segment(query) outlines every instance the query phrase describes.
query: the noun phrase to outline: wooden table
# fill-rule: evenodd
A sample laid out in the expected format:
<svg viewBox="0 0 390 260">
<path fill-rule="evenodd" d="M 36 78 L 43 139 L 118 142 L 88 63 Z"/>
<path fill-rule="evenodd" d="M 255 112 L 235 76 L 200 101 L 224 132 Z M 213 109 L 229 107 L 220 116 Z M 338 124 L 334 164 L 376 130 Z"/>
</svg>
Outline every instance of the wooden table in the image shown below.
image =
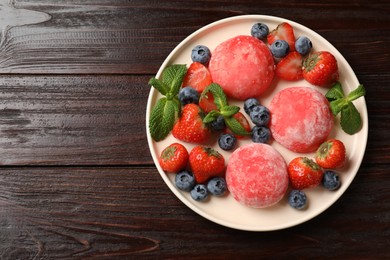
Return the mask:
<svg viewBox="0 0 390 260">
<path fill-rule="evenodd" d="M 293 257 L 298 258 L 390 258 L 390 131 L 390 75 L 389 71 L 390 51 L 390 5 L 388 1 L 331 1 L 321 4 L 311 1 L 290 2 L 282 1 L 216 1 L 64 0 L 60 1 L 48 0 L 0 0 L 0 7 L 0 214 L 0 259 L 121 258 L 211 258 L 216 259 L 235 258 L 240 259 Z M 366 99 L 369 116 L 369 138 L 364 160 L 353 183 L 342 197 L 326 211 L 308 222 L 288 229 L 269 232 L 250 232 L 231 229 L 214 223 L 196 214 L 177 199 L 162 180 L 152 160 L 146 140 L 145 119 L 146 104 L 150 89 L 147 83 L 174 47 L 190 34 L 203 26 L 220 19 L 242 14 L 261 14 L 283 17 L 301 23 L 322 35 L 342 53 L 366 88 Z"/>
</svg>

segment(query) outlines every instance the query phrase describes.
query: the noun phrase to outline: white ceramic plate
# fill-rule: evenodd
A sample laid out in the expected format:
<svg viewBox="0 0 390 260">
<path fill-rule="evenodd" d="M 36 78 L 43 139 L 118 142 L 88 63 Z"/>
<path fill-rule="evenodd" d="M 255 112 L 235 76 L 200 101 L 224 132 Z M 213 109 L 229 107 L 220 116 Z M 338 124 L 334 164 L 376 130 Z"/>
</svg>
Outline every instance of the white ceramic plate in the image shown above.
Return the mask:
<svg viewBox="0 0 390 260">
<path fill-rule="evenodd" d="M 364 97 L 353 102 L 362 115 L 363 127 L 357 134 L 351 136 L 343 132 L 339 126 L 339 122 L 335 122 L 335 127 L 330 136 L 342 140 L 345 144 L 347 152 L 348 164 L 342 169 L 338 171 L 343 185 L 336 191 L 331 192 L 320 187 L 305 190 L 308 198 L 308 208 L 302 211 L 291 208 L 287 201 L 287 195 L 277 205 L 262 209 L 255 209 L 244 206 L 235 201 L 231 194 L 221 198 L 214 196 L 206 202 L 193 201 L 188 192 L 183 192 L 177 189 L 174 184 L 174 174 L 166 174 L 159 165 L 158 158 L 164 148 L 170 144 L 178 141 L 170 134 L 165 140 L 158 142 L 153 141 L 148 130 L 149 115 L 157 100 L 162 96 L 152 88 L 148 100 L 146 115 L 146 125 L 148 142 L 152 157 L 163 180 L 177 197 L 186 205 L 200 215 L 216 223 L 232 228 L 251 231 L 265 231 L 282 229 L 300 224 L 313 218 L 331 206 L 345 191 L 349 186 L 357 173 L 362 161 L 366 146 L 368 131 L 368 118 Z M 302 35 L 309 37 L 313 44 L 313 51 L 326 50 L 331 52 L 336 58 L 338 62 L 341 83 L 346 93 L 354 89 L 359 85 L 357 77 L 347 62 L 337 49 L 317 33 L 295 22 L 276 17 L 259 15 L 246 15 L 224 19 L 210 24 L 196 31 L 180 43 L 170 54 L 163 63 L 156 76 L 159 77 L 166 66 L 172 64 L 191 64 L 190 52 L 195 45 L 202 44 L 208 46 L 212 52 L 218 44 L 232 37 L 239 35 L 250 35 L 250 30 L 253 24 L 259 22 L 266 23 L 271 31 L 282 22 L 288 22 L 293 26 L 296 38 Z M 276 80 L 266 93 L 262 95 L 259 99 L 263 105 L 268 106 L 273 96 L 283 88 L 294 86 L 308 86 L 316 89 L 325 94 L 327 89 L 312 86 L 306 81 L 291 82 Z M 294 158 L 301 155 L 313 157 L 313 154 L 299 154 L 291 152 L 274 141 L 270 144 L 277 149 L 284 157 L 287 164 Z M 223 152 L 216 143 L 213 147 L 223 154 L 227 162 L 231 152 Z M 181 142 L 190 151 L 195 145 Z M 253 142 L 249 140 L 239 140 L 238 145 Z M 242 107 L 242 102 L 229 102 Z"/>
</svg>

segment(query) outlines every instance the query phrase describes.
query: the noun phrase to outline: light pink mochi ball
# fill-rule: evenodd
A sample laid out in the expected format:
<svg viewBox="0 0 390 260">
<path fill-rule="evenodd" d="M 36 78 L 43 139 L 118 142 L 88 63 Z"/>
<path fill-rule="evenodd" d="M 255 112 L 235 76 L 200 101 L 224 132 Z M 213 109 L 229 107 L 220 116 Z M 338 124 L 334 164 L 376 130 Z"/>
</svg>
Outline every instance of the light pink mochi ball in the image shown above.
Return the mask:
<svg viewBox="0 0 390 260">
<path fill-rule="evenodd" d="M 213 82 L 218 83 L 225 92 L 227 96 L 235 99 L 244 100 L 251 97 L 257 97 L 263 93 L 270 85 L 274 76 L 274 60 L 270 51 L 266 44 L 259 40 L 251 36 L 241 35 L 229 39 L 218 45 L 212 53 L 211 59 L 209 65 L 209 70 L 211 74 Z"/>
<path fill-rule="evenodd" d="M 289 181 L 286 162 L 279 152 L 270 145 L 258 143 L 252 143 L 240 147 L 233 152 L 229 160 L 226 171 L 226 180 L 229 191 L 237 201 L 246 206 L 257 208 L 262 208 L 272 206 L 281 200 L 286 192 L 288 187 Z"/>
<path fill-rule="evenodd" d="M 307 87 L 291 87 L 282 90 L 275 95 L 271 102 L 269 108 L 271 112 L 270 128 L 273 138 L 279 143 L 291 151 L 299 153 L 306 153 L 313 152 L 326 140 L 330 133 L 334 124 L 334 119 L 330 109 L 329 103 L 324 95 L 317 90 Z"/>
</svg>

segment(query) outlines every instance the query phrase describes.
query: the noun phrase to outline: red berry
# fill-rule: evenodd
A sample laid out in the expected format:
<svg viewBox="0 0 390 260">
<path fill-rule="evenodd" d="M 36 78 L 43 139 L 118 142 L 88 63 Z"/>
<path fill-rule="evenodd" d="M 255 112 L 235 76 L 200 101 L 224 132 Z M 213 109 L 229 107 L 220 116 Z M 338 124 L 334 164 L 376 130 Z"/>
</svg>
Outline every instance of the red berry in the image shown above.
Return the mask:
<svg viewBox="0 0 390 260">
<path fill-rule="evenodd" d="M 291 52 L 278 63 L 275 70 L 275 73 L 279 78 L 290 81 L 294 81 L 299 80 L 303 78 L 302 69 L 302 57 L 298 52 L 294 51 L 292 52 Z"/>
<path fill-rule="evenodd" d="M 284 22 L 280 24 L 277 27 L 269 33 L 267 37 L 268 44 L 270 45 L 277 40 L 283 40 L 287 42 L 289 46 L 289 50 L 291 51 L 295 51 L 295 37 L 293 27 L 289 24 L 290 23 Z"/>
<path fill-rule="evenodd" d="M 318 86 L 327 87 L 331 85 L 336 82 L 339 78 L 338 67 L 336 58 L 329 52 L 325 51 L 319 51 L 321 52 L 316 52 L 309 55 L 303 62 L 303 76 L 305 80 L 314 85 Z"/>
<path fill-rule="evenodd" d="M 288 172 L 291 185 L 293 189 L 301 190 L 303 189 L 310 188 L 318 186 L 321 182 L 323 174 L 321 167 L 316 163 L 312 160 L 306 157 L 297 157 L 290 162 L 288 166 Z"/>
<path fill-rule="evenodd" d="M 214 97 L 212 93 L 210 92 L 209 92 L 204 95 L 201 96 L 199 101 L 199 105 L 205 113 L 208 113 L 213 110 L 219 110 L 214 102 Z"/>
<path fill-rule="evenodd" d="M 164 171 L 176 173 L 186 168 L 189 158 L 189 154 L 187 150 L 182 144 L 178 143 L 173 143 L 164 149 L 161 154 L 159 159 L 159 163 L 161 167 Z"/>
<path fill-rule="evenodd" d="M 193 62 L 188 69 L 183 81 L 182 87 L 190 86 L 197 90 L 200 93 L 208 86 L 212 83 L 212 80 L 211 75 L 208 69 L 202 64 L 198 62 Z"/>
<path fill-rule="evenodd" d="M 315 157 L 315 159 L 318 165 L 326 169 L 333 169 L 342 167 L 344 165 L 346 158 L 346 150 L 344 144 L 339 140 L 335 139 L 331 139 L 320 145 L 320 146 L 316 152 Z"/>
<path fill-rule="evenodd" d="M 191 103 L 184 106 L 182 110 L 181 115 L 179 119 L 174 126 L 172 132 L 173 136 L 178 139 L 185 142 L 201 144 L 207 142 L 211 136 L 211 131 L 203 122 L 203 112 L 199 106 Z"/>
<path fill-rule="evenodd" d="M 204 183 L 211 178 L 218 176 L 223 177 L 225 172 L 225 161 L 223 156 L 217 151 L 211 148 L 201 146 L 197 146 L 192 149 L 189 155 L 189 164 L 192 171 L 195 177 L 197 183 Z"/>
</svg>

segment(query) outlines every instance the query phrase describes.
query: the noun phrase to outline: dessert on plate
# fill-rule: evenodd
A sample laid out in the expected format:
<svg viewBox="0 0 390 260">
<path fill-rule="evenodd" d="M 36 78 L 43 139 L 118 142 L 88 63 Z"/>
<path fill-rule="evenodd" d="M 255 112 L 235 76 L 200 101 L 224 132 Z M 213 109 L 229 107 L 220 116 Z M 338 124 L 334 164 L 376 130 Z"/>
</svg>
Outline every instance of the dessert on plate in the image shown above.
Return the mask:
<svg viewBox="0 0 390 260">
<path fill-rule="evenodd" d="M 272 206 L 281 200 L 285 194 L 289 184 L 289 180 L 286 162 L 280 153 L 270 145 L 258 143 L 252 143 L 240 147 L 232 153 L 227 166 L 226 173 L 226 180 L 229 191 L 235 199 L 243 205 L 255 208 L 262 208 Z"/>
</svg>

